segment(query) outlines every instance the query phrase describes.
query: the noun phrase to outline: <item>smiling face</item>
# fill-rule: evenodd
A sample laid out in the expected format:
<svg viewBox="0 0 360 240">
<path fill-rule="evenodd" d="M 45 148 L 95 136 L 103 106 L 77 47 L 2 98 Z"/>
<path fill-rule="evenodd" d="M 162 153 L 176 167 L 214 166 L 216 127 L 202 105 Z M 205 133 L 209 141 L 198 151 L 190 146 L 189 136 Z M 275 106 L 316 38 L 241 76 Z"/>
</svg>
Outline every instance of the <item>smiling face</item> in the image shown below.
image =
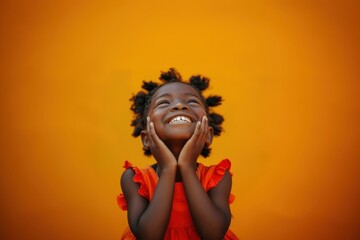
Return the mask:
<svg viewBox="0 0 360 240">
<path fill-rule="evenodd" d="M 205 106 L 198 92 L 192 87 L 186 84 L 178 82 L 173 82 L 162 86 L 156 91 L 151 100 L 148 111 L 151 120 L 154 124 L 156 132 L 160 139 L 166 143 L 169 143 L 179 141 L 186 141 L 191 137 L 195 130 L 196 123 L 202 119 L 206 114 Z"/>
</svg>

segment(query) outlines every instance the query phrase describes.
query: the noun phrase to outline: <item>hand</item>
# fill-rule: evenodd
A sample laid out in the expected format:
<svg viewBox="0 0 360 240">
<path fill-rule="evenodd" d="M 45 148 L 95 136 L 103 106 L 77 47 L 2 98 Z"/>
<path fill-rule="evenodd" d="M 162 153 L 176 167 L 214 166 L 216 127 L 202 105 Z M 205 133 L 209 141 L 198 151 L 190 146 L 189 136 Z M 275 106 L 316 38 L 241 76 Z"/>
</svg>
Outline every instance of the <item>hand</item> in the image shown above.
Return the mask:
<svg viewBox="0 0 360 240">
<path fill-rule="evenodd" d="M 206 116 L 203 116 L 202 120 L 197 122 L 194 133 L 191 137 L 186 143 L 181 152 L 179 156 L 178 163 L 179 168 L 189 167 L 195 169 L 196 165 L 197 159 L 204 147 L 208 134 L 208 120 Z"/>
<path fill-rule="evenodd" d="M 154 123 L 150 121 L 150 117 L 147 117 L 147 127 L 148 131 L 147 132 L 149 140 L 149 144 L 150 148 L 152 154 L 156 160 L 160 168 L 160 169 L 164 169 L 168 167 L 175 167 L 176 170 L 177 162 L 175 157 L 172 153 L 162 140 L 157 135 L 155 130 Z"/>
</svg>

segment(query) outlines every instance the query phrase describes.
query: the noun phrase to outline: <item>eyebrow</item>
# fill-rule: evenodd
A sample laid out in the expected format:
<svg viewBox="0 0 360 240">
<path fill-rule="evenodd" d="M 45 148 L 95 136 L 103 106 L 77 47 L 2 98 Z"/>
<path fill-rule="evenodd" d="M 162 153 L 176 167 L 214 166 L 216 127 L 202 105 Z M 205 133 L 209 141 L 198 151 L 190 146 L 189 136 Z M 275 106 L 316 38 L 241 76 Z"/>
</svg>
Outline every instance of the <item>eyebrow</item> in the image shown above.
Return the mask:
<svg viewBox="0 0 360 240">
<path fill-rule="evenodd" d="M 156 97 L 155 100 L 156 100 L 163 97 L 168 97 L 172 96 L 168 93 L 163 93 L 165 94 L 162 94 Z"/>
<path fill-rule="evenodd" d="M 192 92 L 188 92 L 184 95 L 191 96 L 193 96 L 199 98 L 200 100 L 200 96 L 198 94 L 190 93 Z"/>
<path fill-rule="evenodd" d="M 155 100 L 156 100 L 163 97 L 171 97 L 171 94 L 167 93 L 163 93 L 165 94 L 162 94 L 156 97 Z M 189 92 L 185 93 L 186 96 L 191 96 L 196 97 L 200 99 L 200 97 L 196 94 Z"/>
</svg>

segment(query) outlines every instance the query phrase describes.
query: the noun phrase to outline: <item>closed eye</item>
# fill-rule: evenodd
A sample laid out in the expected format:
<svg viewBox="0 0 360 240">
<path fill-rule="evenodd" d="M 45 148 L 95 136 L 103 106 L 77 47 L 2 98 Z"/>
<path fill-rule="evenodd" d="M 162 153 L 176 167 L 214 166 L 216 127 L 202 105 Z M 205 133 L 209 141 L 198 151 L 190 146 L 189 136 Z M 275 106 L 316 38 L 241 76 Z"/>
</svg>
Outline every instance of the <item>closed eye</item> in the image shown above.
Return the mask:
<svg viewBox="0 0 360 240">
<path fill-rule="evenodd" d="M 160 106 L 164 106 L 169 104 L 171 103 L 167 100 L 163 100 L 159 101 L 156 105 L 156 107 Z"/>
<path fill-rule="evenodd" d="M 200 104 L 200 102 L 198 100 L 194 99 L 190 99 L 188 102 L 188 104 Z"/>
</svg>

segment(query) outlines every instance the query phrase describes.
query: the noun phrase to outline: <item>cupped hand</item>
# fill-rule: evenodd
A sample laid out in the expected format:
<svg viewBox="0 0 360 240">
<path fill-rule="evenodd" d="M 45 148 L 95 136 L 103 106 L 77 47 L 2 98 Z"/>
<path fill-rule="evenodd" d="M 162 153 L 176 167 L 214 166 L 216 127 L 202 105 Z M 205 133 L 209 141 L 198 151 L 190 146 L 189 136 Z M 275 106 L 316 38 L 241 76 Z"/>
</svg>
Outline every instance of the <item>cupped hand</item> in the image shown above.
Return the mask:
<svg viewBox="0 0 360 240">
<path fill-rule="evenodd" d="M 191 137 L 186 143 L 181 152 L 179 156 L 178 163 L 179 168 L 189 167 L 195 169 L 198 156 L 199 156 L 203 149 L 207 138 L 208 130 L 208 120 L 206 116 L 203 116 L 202 120 L 197 122 L 194 133 Z"/>
<path fill-rule="evenodd" d="M 176 167 L 177 163 L 176 158 L 165 144 L 158 136 L 155 130 L 154 124 L 155 123 L 151 122 L 150 117 L 147 117 L 147 124 L 149 143 L 150 149 L 152 154 L 156 160 L 161 169 L 164 169 L 168 167 Z"/>
</svg>

